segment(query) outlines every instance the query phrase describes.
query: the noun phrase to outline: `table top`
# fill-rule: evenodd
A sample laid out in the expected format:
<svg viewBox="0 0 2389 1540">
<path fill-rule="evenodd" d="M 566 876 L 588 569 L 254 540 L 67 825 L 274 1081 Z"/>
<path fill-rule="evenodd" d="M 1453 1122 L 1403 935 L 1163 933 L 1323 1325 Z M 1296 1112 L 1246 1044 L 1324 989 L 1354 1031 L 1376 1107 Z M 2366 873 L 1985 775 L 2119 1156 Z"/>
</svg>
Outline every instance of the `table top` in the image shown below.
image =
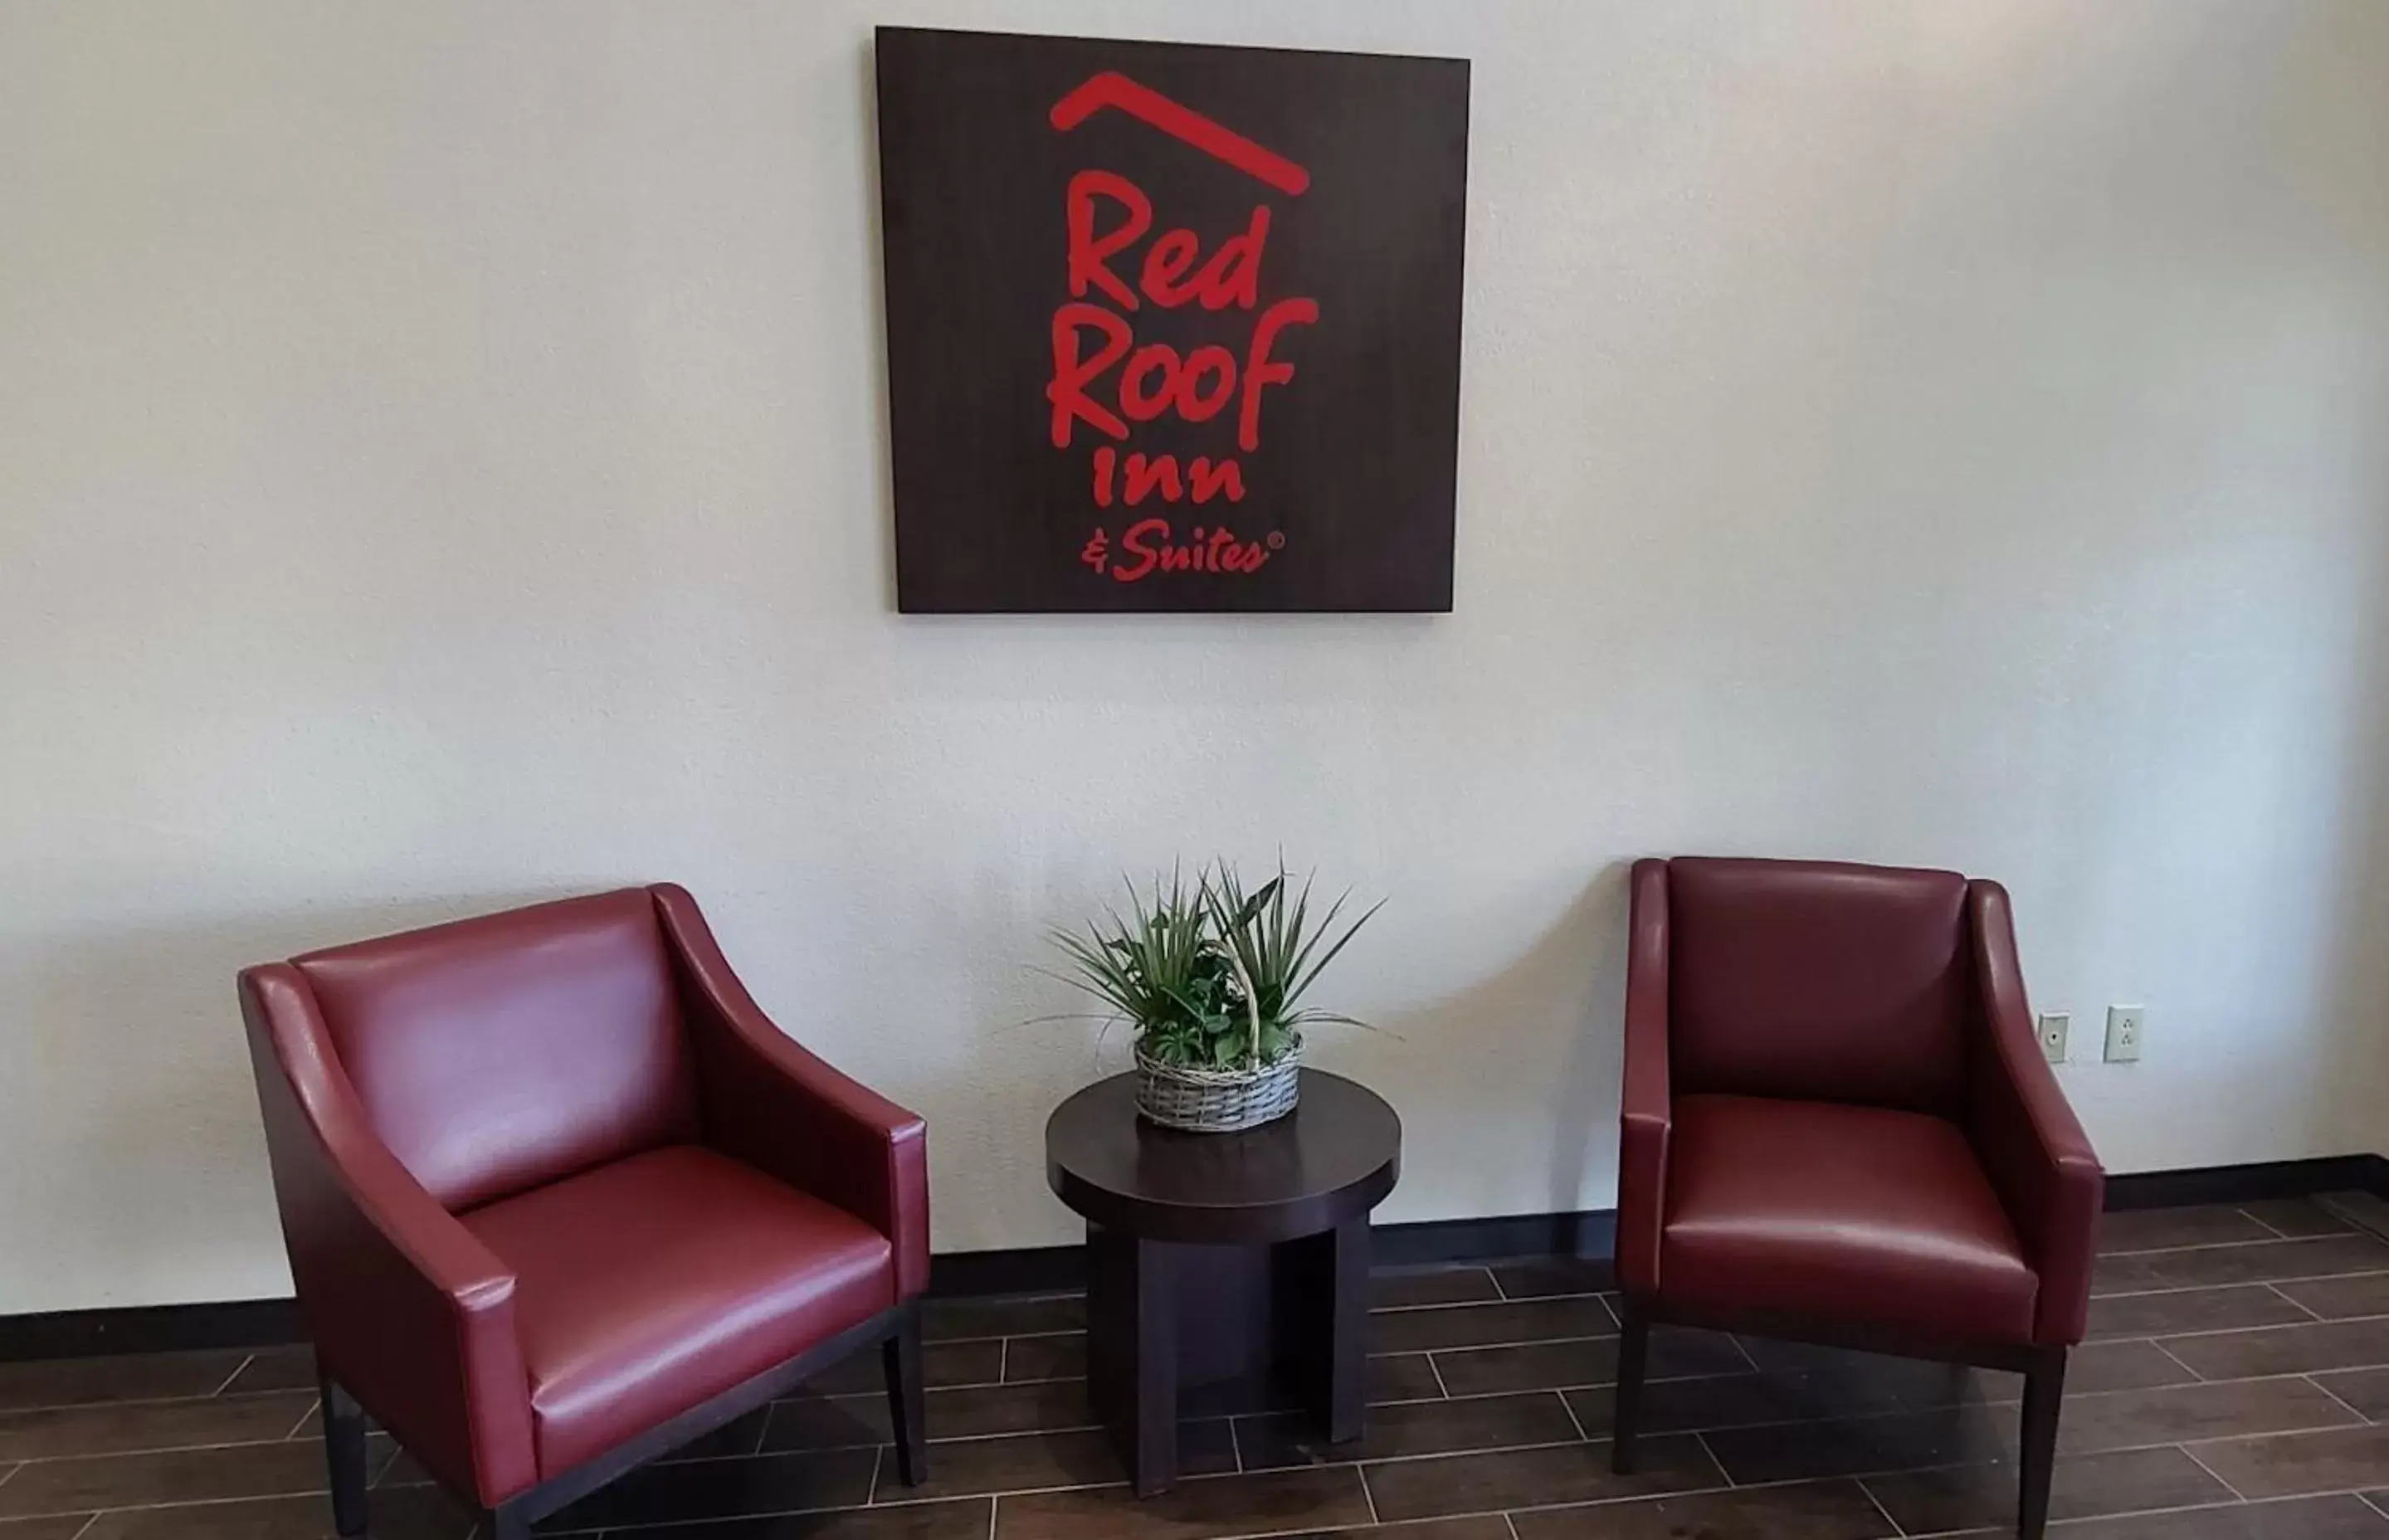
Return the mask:
<svg viewBox="0 0 2389 1540">
<path fill-rule="evenodd" d="M 1400 1123 L 1393 1109 L 1373 1091 L 1339 1075 L 1307 1068 L 1300 1071 L 1299 1102 L 1294 1112 L 1273 1122 L 1238 1133 L 1198 1133 L 1158 1126 L 1136 1114 L 1133 1074 L 1118 1075 L 1086 1088 L 1060 1103 L 1048 1122 L 1046 1142 L 1049 1184 L 1063 1202 L 1096 1225 L 1150 1240 L 1216 1243 L 1264 1243 L 1319 1232 L 1367 1213 L 1391 1190 L 1399 1175 Z"/>
</svg>

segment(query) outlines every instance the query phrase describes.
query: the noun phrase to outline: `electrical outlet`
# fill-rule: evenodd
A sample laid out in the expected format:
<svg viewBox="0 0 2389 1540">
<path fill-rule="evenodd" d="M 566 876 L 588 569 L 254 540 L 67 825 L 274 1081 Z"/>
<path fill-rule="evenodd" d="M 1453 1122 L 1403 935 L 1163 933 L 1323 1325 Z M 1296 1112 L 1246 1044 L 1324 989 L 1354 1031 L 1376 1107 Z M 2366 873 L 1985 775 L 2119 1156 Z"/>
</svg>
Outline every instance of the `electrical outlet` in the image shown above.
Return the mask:
<svg viewBox="0 0 2389 1540">
<path fill-rule="evenodd" d="M 2141 1058 L 2146 1021 L 2146 1008 L 2142 1006 L 2112 1006 L 2108 1011 L 2104 1055 L 2107 1063 L 2137 1062 Z"/>
<path fill-rule="evenodd" d="M 2070 1014 L 2063 1012 L 2043 1012 L 2038 1018 L 2038 1035 L 2044 1056 L 2051 1063 L 2063 1063 L 2067 1061 L 2070 1033 Z"/>
</svg>

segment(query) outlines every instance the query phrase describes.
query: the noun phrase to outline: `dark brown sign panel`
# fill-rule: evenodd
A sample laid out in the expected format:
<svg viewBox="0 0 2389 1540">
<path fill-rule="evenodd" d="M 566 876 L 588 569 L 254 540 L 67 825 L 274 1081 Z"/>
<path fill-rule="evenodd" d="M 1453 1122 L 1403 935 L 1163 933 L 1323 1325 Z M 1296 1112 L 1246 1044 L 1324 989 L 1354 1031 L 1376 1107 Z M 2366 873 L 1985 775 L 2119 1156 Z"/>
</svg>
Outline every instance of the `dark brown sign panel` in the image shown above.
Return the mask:
<svg viewBox="0 0 2389 1540">
<path fill-rule="evenodd" d="M 1441 611 L 1451 605 L 1468 91 L 1466 61 L 882 28 L 876 53 L 900 607 L 906 611 Z"/>
</svg>

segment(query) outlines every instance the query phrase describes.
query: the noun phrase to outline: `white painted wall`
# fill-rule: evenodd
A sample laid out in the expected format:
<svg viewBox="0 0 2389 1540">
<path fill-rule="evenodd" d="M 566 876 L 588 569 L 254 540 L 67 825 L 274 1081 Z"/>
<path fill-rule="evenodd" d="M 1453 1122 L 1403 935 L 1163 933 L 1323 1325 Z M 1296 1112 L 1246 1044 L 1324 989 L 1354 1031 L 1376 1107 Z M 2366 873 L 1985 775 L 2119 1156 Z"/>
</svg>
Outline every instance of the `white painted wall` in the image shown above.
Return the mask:
<svg viewBox="0 0 2389 1540">
<path fill-rule="evenodd" d="M 1706 0 L 1671 5 L 854 0 L 671 5 L 15 0 L 0 12 L 0 1312 L 255 1295 L 287 1287 L 229 984 L 240 962 L 536 897 L 669 875 L 696 890 L 757 993 L 798 1036 L 931 1116 L 939 1246 L 1042 1244 L 1074 1234 L 1040 1175 L 1044 1112 L 1094 1069 L 1067 995 L 1033 974 L 1043 925 L 1084 914 L 1123 868 L 1284 848 L 1389 904 L 1331 994 L 1392 1030 L 1322 1049 L 1399 1104 L 1411 1143 L 1394 1220 L 1609 1203 L 1623 862 L 1646 851 L 1817 854 L 1949 864 L 2011 882 L 2038 998 L 2091 1025 L 2111 1000 L 2153 1008 L 2147 1062 L 2066 1075 L 2108 1161 L 2121 1170 L 2336 1152 L 2383 1142 L 2389 701 L 2389 7 L 2371 0 Z M 1466 55 L 1476 61 L 1457 613 L 1443 618 L 903 620 L 891 612 L 866 44 L 880 19 Z"/>
</svg>

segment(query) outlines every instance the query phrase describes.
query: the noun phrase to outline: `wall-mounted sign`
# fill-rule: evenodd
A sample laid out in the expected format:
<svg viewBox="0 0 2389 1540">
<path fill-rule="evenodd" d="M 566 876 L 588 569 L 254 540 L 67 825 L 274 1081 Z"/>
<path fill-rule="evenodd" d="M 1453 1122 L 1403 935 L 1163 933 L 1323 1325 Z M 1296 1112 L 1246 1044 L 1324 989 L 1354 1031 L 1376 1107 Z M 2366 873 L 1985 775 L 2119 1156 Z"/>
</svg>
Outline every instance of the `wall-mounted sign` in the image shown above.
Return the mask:
<svg viewBox="0 0 2389 1540">
<path fill-rule="evenodd" d="M 900 608 L 909 611 L 1449 610 L 1451 600 L 1468 92 L 1466 61 L 881 28 L 877 34 L 877 86 Z"/>
</svg>

